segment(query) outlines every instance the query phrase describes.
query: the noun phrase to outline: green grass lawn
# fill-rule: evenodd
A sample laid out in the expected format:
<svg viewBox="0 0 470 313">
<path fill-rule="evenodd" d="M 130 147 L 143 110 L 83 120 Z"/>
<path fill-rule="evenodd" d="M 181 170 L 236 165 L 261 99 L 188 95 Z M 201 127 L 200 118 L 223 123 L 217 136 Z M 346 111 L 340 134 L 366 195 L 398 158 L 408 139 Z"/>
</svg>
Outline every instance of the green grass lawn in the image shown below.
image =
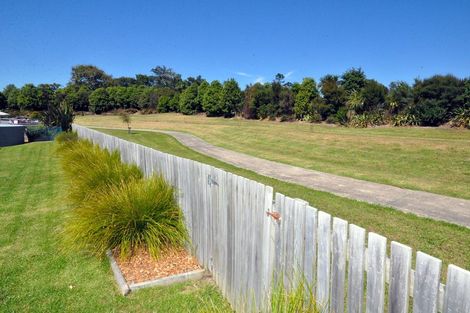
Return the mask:
<svg viewBox="0 0 470 313">
<path fill-rule="evenodd" d="M 286 123 L 237 119 L 209 118 L 202 116 L 186 116 L 170 113 L 153 115 L 132 114 L 132 127 L 137 128 L 175 130 L 191 133 L 215 145 L 263 158 L 307 168 L 340 175 L 412 189 L 425 191 L 462 198 L 470 199 L 470 131 L 462 129 L 424 128 L 395 128 L 387 127 L 359 129 L 298 122 Z M 125 128 L 119 117 L 111 115 L 78 116 L 76 122 L 82 125 Z"/>
<path fill-rule="evenodd" d="M 426 218 L 418 217 L 412 214 L 408 214 L 392 209 L 340 197 L 324 192 L 317 191 L 301 186 L 262 176 L 250 171 L 244 170 L 198 153 L 182 145 L 171 136 L 159 133 L 144 131 L 134 131 L 129 135 L 125 130 L 108 130 L 100 129 L 100 131 L 151 147 L 164 152 L 206 163 L 242 176 L 273 186 L 275 190 L 291 197 L 304 199 L 317 208 L 355 224 L 387 237 L 389 241 L 394 240 L 402 243 L 441 259 L 445 265 L 452 263 L 470 270 L 470 229 L 443 222 L 436 221 Z M 444 276 L 447 268 L 443 267 Z"/>
<path fill-rule="evenodd" d="M 53 142 L 43 142 L 4 148 L 0 149 L 0 312 L 198 312 L 206 304 L 212 302 L 223 308 L 227 308 L 227 304 L 215 286 L 207 281 L 180 284 L 169 287 L 143 289 L 124 298 L 119 294 L 107 260 L 101 260 L 85 255 L 72 255 L 66 252 L 62 244 L 60 235 L 62 223 L 67 210 L 64 199 L 64 195 L 66 187 L 62 172 L 55 156 Z"/>
</svg>

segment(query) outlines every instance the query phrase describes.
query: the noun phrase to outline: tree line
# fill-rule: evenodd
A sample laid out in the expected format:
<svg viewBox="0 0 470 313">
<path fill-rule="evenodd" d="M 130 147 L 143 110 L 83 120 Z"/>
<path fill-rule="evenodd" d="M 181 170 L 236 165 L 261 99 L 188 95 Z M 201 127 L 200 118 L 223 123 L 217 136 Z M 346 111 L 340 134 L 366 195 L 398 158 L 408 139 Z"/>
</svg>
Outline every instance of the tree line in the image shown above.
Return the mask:
<svg viewBox="0 0 470 313">
<path fill-rule="evenodd" d="M 75 111 L 88 111 L 98 114 L 120 109 L 139 110 L 143 113 L 170 112 L 179 112 L 187 115 L 204 113 L 208 116 L 218 116 L 231 117 L 238 115 L 248 119 L 257 119 L 302 120 L 310 122 L 326 122 L 361 127 L 386 124 L 397 126 L 419 125 L 424 126 L 437 126 L 448 123 L 454 126 L 470 127 L 470 78 L 460 79 L 451 75 L 437 75 L 424 79 L 416 79 L 412 85 L 402 81 L 392 82 L 388 87 L 373 79 L 369 79 L 361 68 L 352 68 L 339 75 L 328 74 L 320 78 L 318 82 L 313 78 L 308 77 L 299 82 L 287 82 L 283 74 L 277 74 L 271 82 L 249 84 L 242 91 L 235 79 L 229 79 L 223 82 L 216 80 L 210 82 L 200 76 L 183 79 L 181 75 L 166 66 L 158 66 L 152 69 L 150 75 L 138 74 L 133 77 L 121 77 L 115 78 L 93 65 L 78 65 L 73 67 L 69 83 L 63 87 L 58 84 L 27 84 L 19 88 L 11 84 L 6 86 L 0 94 L 0 108 L 5 109 L 27 111 L 46 111 L 52 106 L 70 106 Z"/>
</svg>

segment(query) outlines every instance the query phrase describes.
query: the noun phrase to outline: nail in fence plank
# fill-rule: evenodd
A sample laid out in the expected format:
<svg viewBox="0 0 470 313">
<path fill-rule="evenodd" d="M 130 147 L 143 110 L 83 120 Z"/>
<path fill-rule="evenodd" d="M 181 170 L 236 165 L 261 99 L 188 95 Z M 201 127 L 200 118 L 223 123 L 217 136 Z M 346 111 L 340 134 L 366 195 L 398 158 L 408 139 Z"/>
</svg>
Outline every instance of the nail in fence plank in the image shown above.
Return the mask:
<svg viewBox="0 0 470 313">
<path fill-rule="evenodd" d="M 315 284 L 315 278 L 316 274 L 315 270 L 316 258 L 317 228 L 317 209 L 310 206 L 306 206 L 305 227 L 305 245 L 304 268 L 304 274 L 306 281 L 310 287 L 314 288 Z"/>
<path fill-rule="evenodd" d="M 345 292 L 346 258 L 347 252 L 347 239 L 348 223 L 344 220 L 337 218 L 333 218 L 332 248 L 332 262 L 331 285 L 331 312 L 344 312 Z"/>
<path fill-rule="evenodd" d="M 326 311 L 329 311 L 329 303 L 330 281 L 330 272 L 331 228 L 331 216 L 325 212 L 319 211 L 318 214 L 318 232 L 317 230 L 318 244 L 317 279 L 316 292 L 316 299 L 321 307 Z"/>
<path fill-rule="evenodd" d="M 388 240 L 384 237 L 374 233 L 369 233 L 368 240 L 367 286 L 366 307 L 366 313 L 380 313 L 384 312 L 385 277 L 386 242 Z"/>
<path fill-rule="evenodd" d="M 412 254 L 412 249 L 409 247 L 396 242 L 392 242 L 391 245 L 390 271 L 389 304 L 388 308 L 389 308 L 388 312 L 393 313 L 408 313 L 409 294 L 410 277 Z"/>
<path fill-rule="evenodd" d="M 444 304 L 443 313 L 470 313 L 470 272 L 451 264 L 448 267 L 447 278 L 447 282 L 444 300 Z"/>
<path fill-rule="evenodd" d="M 363 297 L 364 275 L 364 267 L 365 259 L 364 261 L 365 251 L 365 229 L 352 224 L 349 224 L 349 243 L 348 252 L 349 256 L 348 271 L 348 313 L 363 313 Z"/>
</svg>

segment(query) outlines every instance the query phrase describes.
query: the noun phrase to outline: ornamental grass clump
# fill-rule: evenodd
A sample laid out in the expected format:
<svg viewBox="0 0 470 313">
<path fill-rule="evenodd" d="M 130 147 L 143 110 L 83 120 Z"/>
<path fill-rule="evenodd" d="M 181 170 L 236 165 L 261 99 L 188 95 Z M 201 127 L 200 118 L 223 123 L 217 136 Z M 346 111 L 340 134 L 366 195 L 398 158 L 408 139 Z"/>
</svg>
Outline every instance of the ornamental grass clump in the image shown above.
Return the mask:
<svg viewBox="0 0 470 313">
<path fill-rule="evenodd" d="M 57 150 L 61 158 L 62 166 L 66 175 L 70 182 L 68 196 L 73 206 L 79 205 L 88 198 L 93 196 L 98 190 L 120 184 L 123 182 L 134 179 L 141 179 L 143 175 L 139 168 L 135 165 L 122 164 L 118 151 L 111 152 L 101 149 L 88 141 L 81 140 L 75 141 L 64 141 Z"/>
<path fill-rule="evenodd" d="M 315 298 L 312 285 L 308 283 L 304 276 L 299 274 L 295 274 L 296 279 L 293 288 L 286 288 L 284 281 L 281 279 L 276 283 L 274 283 L 271 291 L 270 304 L 270 313 L 319 313 L 325 311 L 317 302 Z"/>
<path fill-rule="evenodd" d="M 64 230 L 66 247 L 73 250 L 83 250 L 102 256 L 110 249 L 118 249 L 121 256 L 128 257 L 135 251 L 142 248 L 147 249 L 152 256 L 157 258 L 163 250 L 183 247 L 187 241 L 188 237 L 183 218 L 183 214 L 176 201 L 174 188 L 166 182 L 162 176 L 153 176 L 147 179 L 143 179 L 143 174 L 137 166 L 122 163 L 118 152 L 111 152 L 102 149 L 88 141 L 80 140 L 72 135 L 63 135 L 57 140 L 58 144 L 57 152 L 61 158 L 62 165 L 69 182 L 69 198 L 72 208 L 69 213 Z"/>
<path fill-rule="evenodd" d="M 157 258 L 163 250 L 185 246 L 187 239 L 187 233 L 183 220 L 183 216 L 174 196 L 174 189 L 160 176 L 154 176 L 148 179 L 135 179 L 115 185 L 102 188 L 90 198 L 74 209 L 73 213 L 68 222 L 67 237 L 78 248 L 87 250 L 97 255 L 102 255 L 109 249 L 118 249 L 123 257 L 128 257 L 139 248 L 146 248 L 153 257 Z"/>
</svg>

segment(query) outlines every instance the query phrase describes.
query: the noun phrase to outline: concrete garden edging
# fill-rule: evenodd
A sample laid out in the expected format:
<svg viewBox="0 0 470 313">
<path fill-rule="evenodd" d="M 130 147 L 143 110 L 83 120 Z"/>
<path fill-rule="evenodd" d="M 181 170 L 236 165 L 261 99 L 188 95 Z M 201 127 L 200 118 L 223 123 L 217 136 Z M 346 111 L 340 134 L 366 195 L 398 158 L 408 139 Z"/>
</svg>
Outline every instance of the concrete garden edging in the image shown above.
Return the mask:
<svg viewBox="0 0 470 313">
<path fill-rule="evenodd" d="M 207 275 L 207 271 L 203 269 L 196 270 L 188 272 L 165 277 L 133 284 L 128 284 L 124 277 L 122 272 L 119 267 L 111 251 L 108 251 L 106 254 L 109 260 L 113 273 L 122 295 L 124 296 L 128 295 L 131 291 L 135 291 L 139 289 L 150 287 L 161 286 L 166 286 L 177 283 L 188 281 L 193 281 L 201 279 L 206 275 Z"/>
</svg>

